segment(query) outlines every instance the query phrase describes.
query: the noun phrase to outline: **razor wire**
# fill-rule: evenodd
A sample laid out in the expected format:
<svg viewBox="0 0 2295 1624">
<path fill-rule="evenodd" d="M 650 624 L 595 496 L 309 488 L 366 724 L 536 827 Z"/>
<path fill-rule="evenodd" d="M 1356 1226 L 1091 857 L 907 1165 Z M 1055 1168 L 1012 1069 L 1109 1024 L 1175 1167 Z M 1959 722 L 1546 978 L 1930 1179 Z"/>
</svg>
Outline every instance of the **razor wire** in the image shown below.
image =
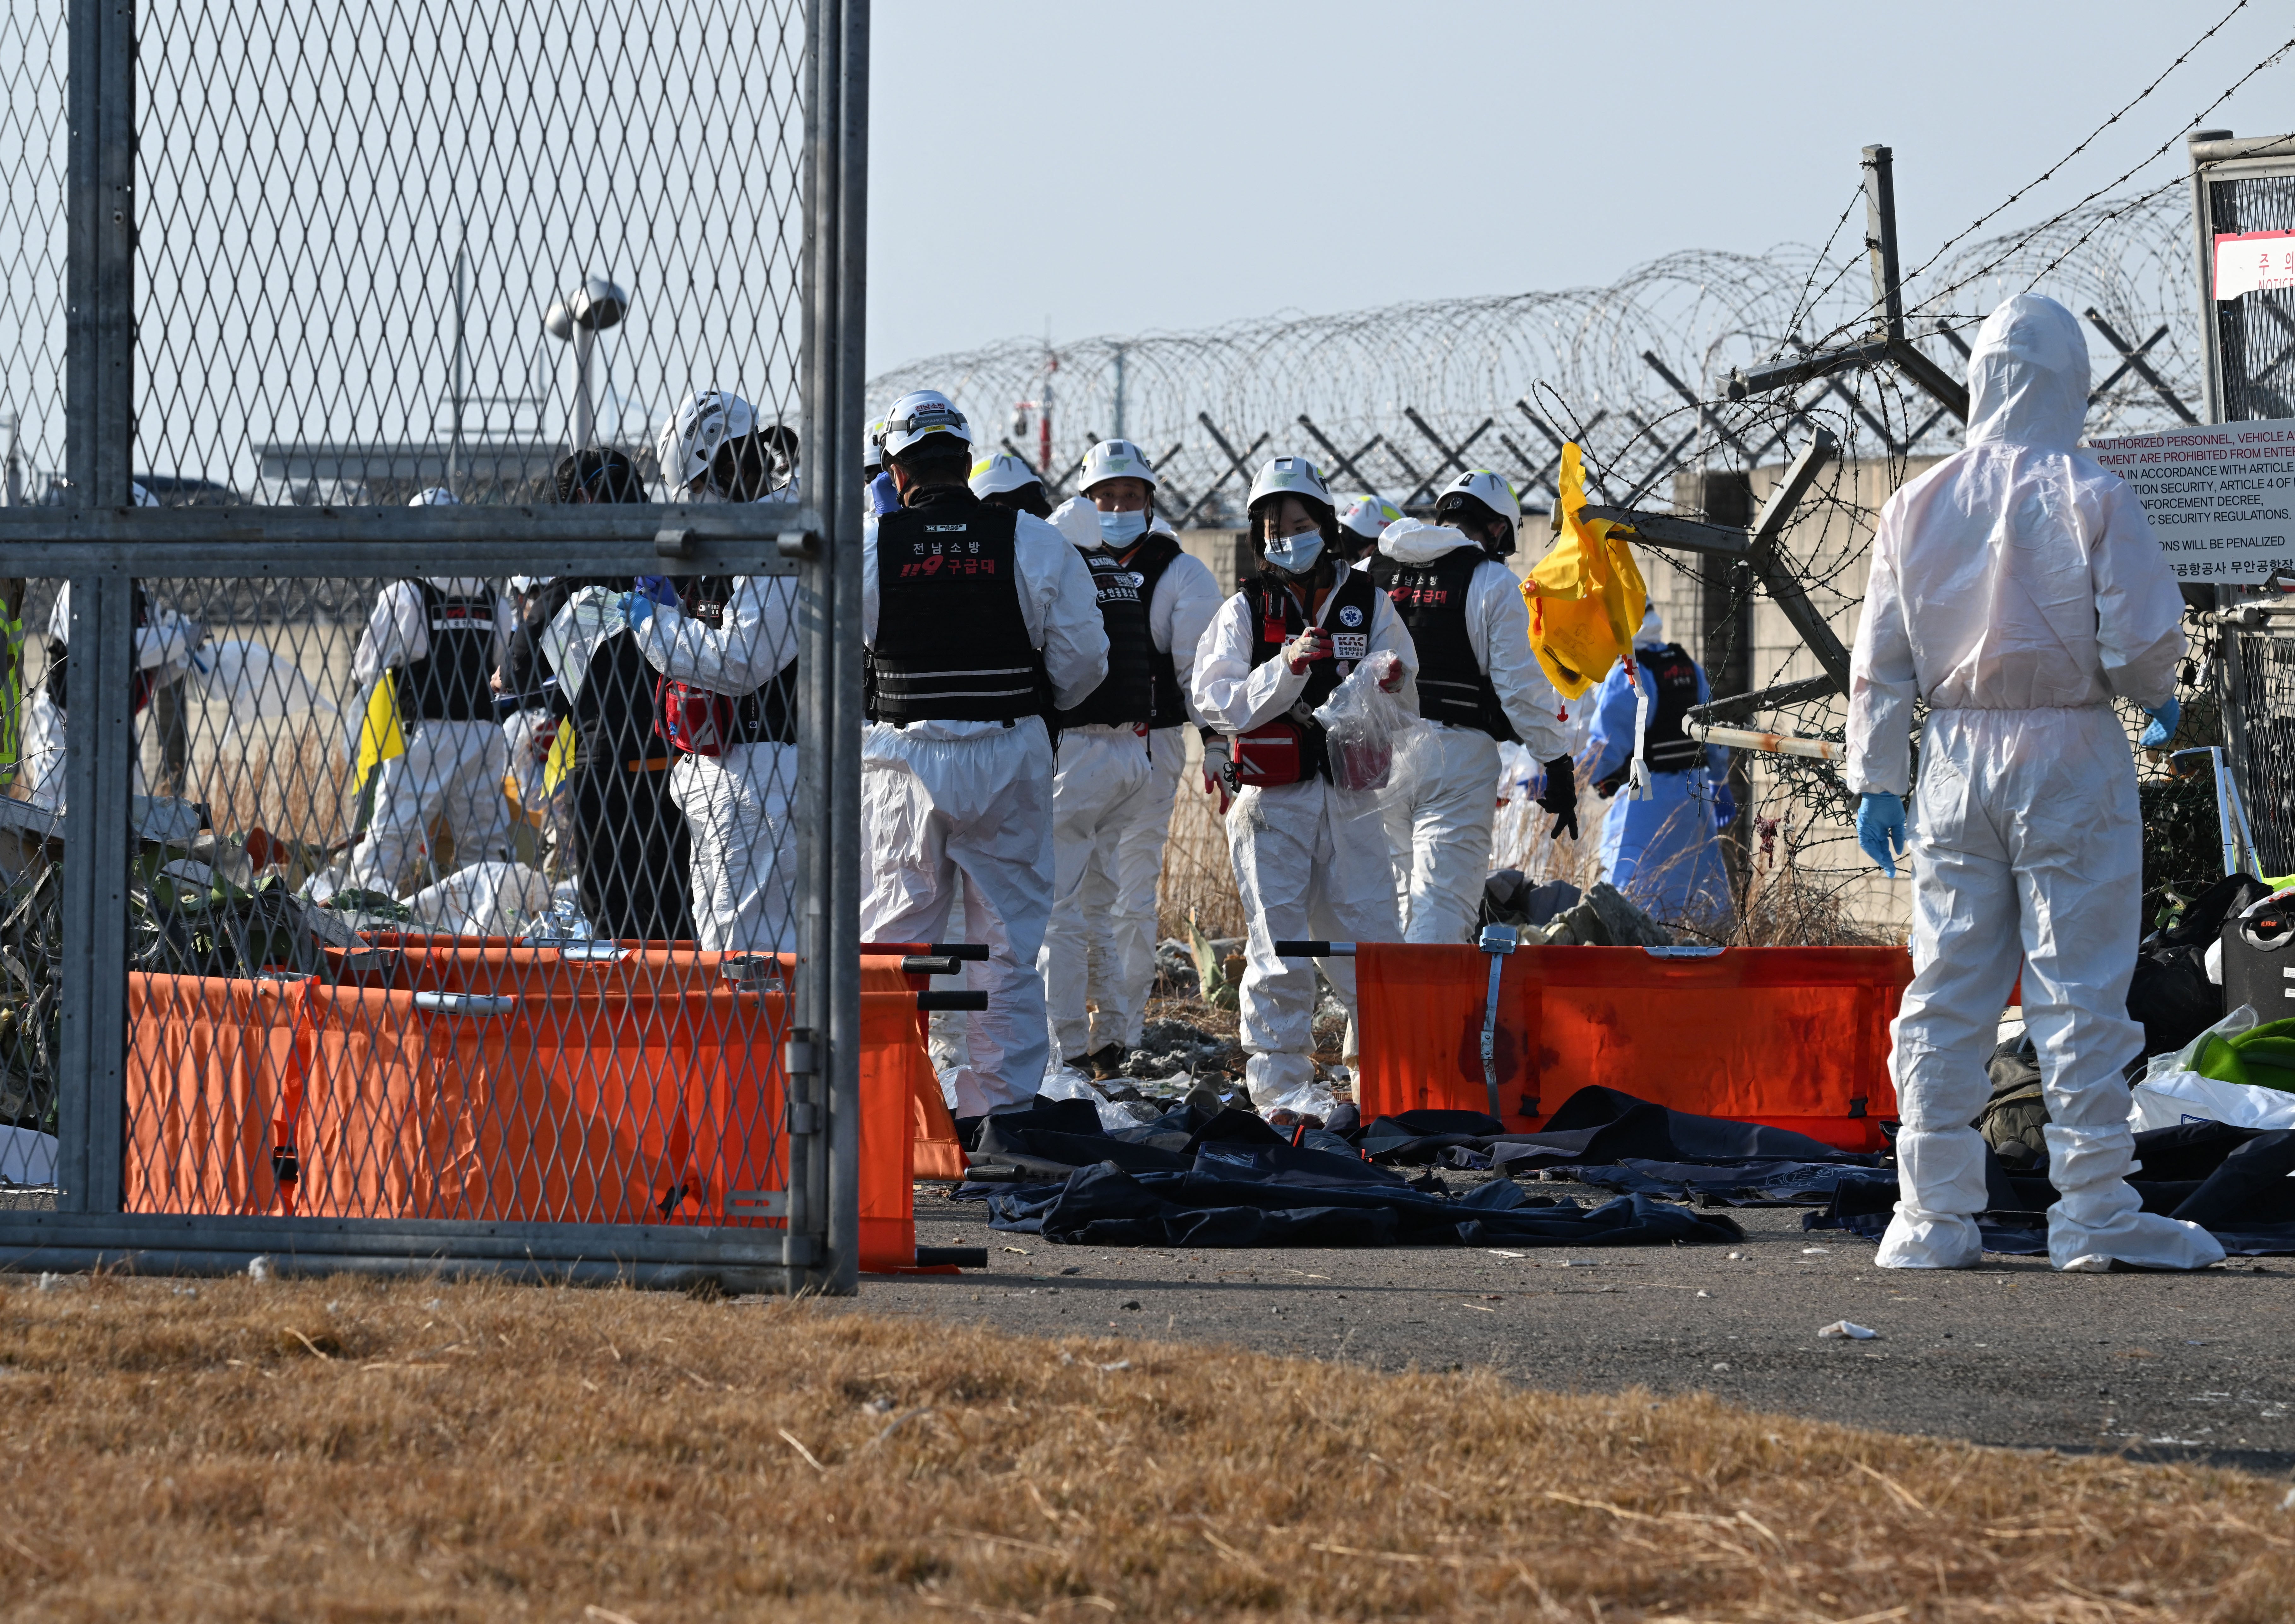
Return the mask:
<svg viewBox="0 0 2295 1624">
<path fill-rule="evenodd" d="M 1088 445 L 1116 434 L 1139 444 L 1164 478 L 1158 505 L 1178 527 L 1239 528 L 1251 473 L 1270 456 L 1303 454 L 1326 470 L 1334 491 L 1370 491 L 1423 511 L 1461 469 L 1490 467 L 1513 482 L 1527 510 L 1551 510 L 1563 440 L 1583 447 L 1593 501 L 1697 516 L 1714 478 L 1744 480 L 1757 509 L 1779 469 L 1821 427 L 1841 447 L 1785 531 L 1780 551 L 1845 641 L 1853 632 L 1878 508 L 1923 462 L 1959 449 L 1962 422 L 1891 367 L 1834 375 L 1773 396 L 1727 400 L 1732 370 L 1803 352 L 1873 324 L 1863 234 L 1842 232 L 1855 199 L 1820 250 L 1790 244 L 1759 256 L 1691 250 L 1642 265 L 1607 286 L 1410 303 L 1321 316 L 1288 314 L 1193 331 L 1101 336 L 1058 344 L 1025 338 L 906 363 L 869 380 L 872 413 L 913 388 L 943 388 L 968 412 L 984 447 L 1012 450 L 1044 472 L 1055 501 L 1068 494 Z M 2006 297 L 2032 289 L 2058 299 L 2084 319 L 2093 360 L 2088 433 L 2098 437 L 2163 428 L 2201 409 L 2201 342 L 2191 311 L 2189 214 L 2178 186 L 2094 200 L 2029 229 L 1962 242 L 1906 289 L 1916 344 L 1951 376 L 1963 376 L 1966 328 Z M 1834 763 L 1767 755 L 1756 760 L 1744 820 L 1735 939 L 1851 938 L 1870 868 L 1850 837 L 1851 802 Z M 1676 610 L 1674 630 L 1710 667 L 1736 660 L 1752 691 L 1821 673 L 1813 657 L 1747 579 L 1698 559 L 1637 546 L 1654 600 Z M 1846 701 L 1835 696 L 1770 709 L 1764 728 L 1840 740 Z M 1534 838 L 1526 860 L 1568 863 Z M 1750 648 L 1736 647 L 1746 602 L 1753 623 Z M 1764 874 L 1791 880 L 1764 892 Z"/>
</svg>

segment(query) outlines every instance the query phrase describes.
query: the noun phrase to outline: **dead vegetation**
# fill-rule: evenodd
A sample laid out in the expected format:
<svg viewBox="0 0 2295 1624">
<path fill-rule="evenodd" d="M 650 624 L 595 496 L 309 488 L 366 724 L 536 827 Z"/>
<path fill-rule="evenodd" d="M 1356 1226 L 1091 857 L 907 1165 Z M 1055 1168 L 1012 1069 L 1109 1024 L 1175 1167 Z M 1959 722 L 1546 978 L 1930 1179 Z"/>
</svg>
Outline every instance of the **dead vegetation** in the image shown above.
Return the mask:
<svg viewBox="0 0 2295 1624">
<path fill-rule="evenodd" d="M 2284 1485 L 2229 1473 L 1995 1451 L 1748 1414 L 1707 1398 L 1525 1393 L 1486 1375 L 1381 1376 L 1343 1367 L 1126 1340 L 1042 1342 L 796 1305 L 484 1285 L 329 1282 L 66 1281 L 45 1292 L 19 1276 L 0 1290 L 8 1463 L 0 1519 L 0 1579 L 12 1616 L 68 1619 L 562 1620 L 1280 1618 L 2258 1620 L 2283 1617 L 2295 1573 Z"/>
</svg>

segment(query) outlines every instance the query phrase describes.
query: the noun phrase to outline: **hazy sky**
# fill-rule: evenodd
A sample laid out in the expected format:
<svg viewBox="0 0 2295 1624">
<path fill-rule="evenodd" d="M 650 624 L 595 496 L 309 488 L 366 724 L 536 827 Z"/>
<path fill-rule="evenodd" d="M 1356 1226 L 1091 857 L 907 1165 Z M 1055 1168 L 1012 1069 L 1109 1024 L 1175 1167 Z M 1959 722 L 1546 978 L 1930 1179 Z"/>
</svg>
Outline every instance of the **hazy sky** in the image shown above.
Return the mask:
<svg viewBox="0 0 2295 1624">
<path fill-rule="evenodd" d="M 1914 260 L 2046 170 L 2231 8 L 2231 0 L 1925 0 L 1915 5 L 1514 0 L 1164 0 L 1121 6 L 1000 0 L 960 5 L 879 0 L 873 12 L 870 370 L 1047 327 L 1059 339 L 1438 297 L 1603 284 L 1633 265 L 1681 248 L 1758 251 L 1785 241 L 1820 241 L 1856 189 L 1859 147 L 1880 141 L 1895 147 L 1901 235 Z M 2252 0 L 2148 99 L 1988 231 L 2031 223 L 2113 179 L 2295 33 L 2284 0 Z M 2258 76 L 2207 121 L 2247 135 L 2295 130 L 2295 55 Z M 2181 172 L 2181 142 L 2138 179 Z"/>
</svg>

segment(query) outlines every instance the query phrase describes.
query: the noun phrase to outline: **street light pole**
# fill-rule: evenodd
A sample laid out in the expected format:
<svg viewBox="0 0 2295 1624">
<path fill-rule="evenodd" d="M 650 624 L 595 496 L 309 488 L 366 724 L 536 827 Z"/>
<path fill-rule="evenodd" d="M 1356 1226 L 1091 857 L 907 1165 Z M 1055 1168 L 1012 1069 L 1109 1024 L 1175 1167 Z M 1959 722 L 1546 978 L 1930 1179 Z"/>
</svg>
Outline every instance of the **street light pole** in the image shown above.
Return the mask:
<svg viewBox="0 0 2295 1624">
<path fill-rule="evenodd" d="M 544 329 L 554 339 L 572 344 L 574 371 L 571 407 L 571 450 L 580 451 L 595 443 L 591 361 L 597 333 L 620 323 L 627 311 L 630 298 L 625 290 L 605 278 L 592 275 L 574 291 L 554 301 L 544 314 Z"/>
</svg>

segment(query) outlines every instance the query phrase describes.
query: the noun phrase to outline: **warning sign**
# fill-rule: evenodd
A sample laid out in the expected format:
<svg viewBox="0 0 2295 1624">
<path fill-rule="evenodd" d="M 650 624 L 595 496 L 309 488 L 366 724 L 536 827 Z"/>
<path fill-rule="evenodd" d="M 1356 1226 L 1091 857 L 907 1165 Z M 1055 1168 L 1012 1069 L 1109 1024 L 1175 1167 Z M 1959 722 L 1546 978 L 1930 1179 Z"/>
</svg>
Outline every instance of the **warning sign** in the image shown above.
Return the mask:
<svg viewBox="0 0 2295 1624">
<path fill-rule="evenodd" d="M 2295 420 L 2204 425 L 2094 442 L 2087 449 L 2097 461 L 2127 480 L 2138 498 L 2178 579 L 2257 584 L 2275 570 L 2295 570 Z"/>
<path fill-rule="evenodd" d="M 2215 239 L 2215 298 L 2219 301 L 2232 299 L 2250 292 L 2295 290 L 2295 230 L 2234 234 L 2218 234 Z"/>
</svg>

